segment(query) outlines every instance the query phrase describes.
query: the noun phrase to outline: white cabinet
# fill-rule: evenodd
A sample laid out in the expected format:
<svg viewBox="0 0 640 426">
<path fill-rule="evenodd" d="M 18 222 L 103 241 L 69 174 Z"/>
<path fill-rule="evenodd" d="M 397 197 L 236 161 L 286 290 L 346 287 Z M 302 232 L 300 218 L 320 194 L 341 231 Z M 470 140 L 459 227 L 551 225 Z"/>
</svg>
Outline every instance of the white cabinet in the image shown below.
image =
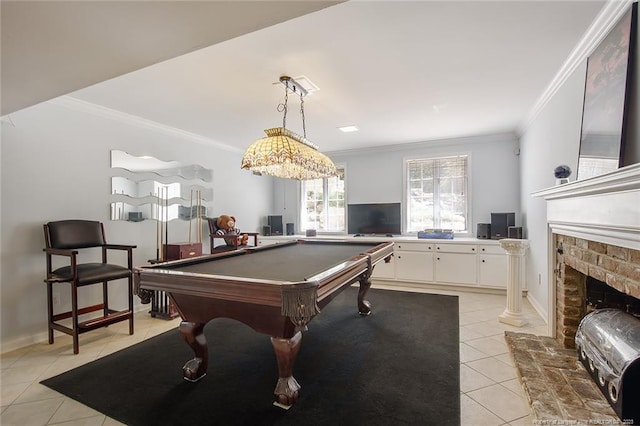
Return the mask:
<svg viewBox="0 0 640 426">
<path fill-rule="evenodd" d="M 376 264 L 373 269 L 372 278 L 387 279 L 395 279 L 395 268 L 396 260 L 394 254 L 391 258 L 389 263 L 381 261 Z"/>
<path fill-rule="evenodd" d="M 473 285 L 477 284 L 477 256 L 478 246 L 474 244 L 436 244 L 435 265 L 435 281 L 438 282 L 458 284 Z"/>
<path fill-rule="evenodd" d="M 419 281 L 433 281 L 433 253 L 402 251 L 396 252 L 397 260 L 396 277 L 398 280 Z"/>
<path fill-rule="evenodd" d="M 260 236 L 258 238 L 258 246 L 262 246 L 271 245 L 278 243 L 290 241 L 292 241 L 292 239 L 281 238 L 277 238 Z"/>
<path fill-rule="evenodd" d="M 488 246 L 486 247 L 480 247 L 479 264 L 479 279 L 478 283 L 480 286 L 491 287 L 506 288 L 508 279 L 508 257 L 500 246 Z"/>
<path fill-rule="evenodd" d="M 428 281 L 433 281 L 433 244 L 427 244 L 420 242 L 398 242 L 395 244 L 396 270 L 396 279 L 408 281 L 417 281 L 421 282 Z"/>
<path fill-rule="evenodd" d="M 436 253 L 435 270 L 435 281 L 439 282 L 457 284 L 475 285 L 477 280 L 477 273 L 476 269 L 477 261 L 477 256 L 473 254 L 451 253 L 446 252 L 442 253 Z"/>
<path fill-rule="evenodd" d="M 488 240 L 466 239 L 465 241 L 437 240 L 394 240 L 394 256 L 392 260 L 392 265 L 379 263 L 374 270 L 373 277 L 387 281 L 448 285 L 489 288 L 495 289 L 506 288 L 508 257 L 497 241 Z"/>
</svg>

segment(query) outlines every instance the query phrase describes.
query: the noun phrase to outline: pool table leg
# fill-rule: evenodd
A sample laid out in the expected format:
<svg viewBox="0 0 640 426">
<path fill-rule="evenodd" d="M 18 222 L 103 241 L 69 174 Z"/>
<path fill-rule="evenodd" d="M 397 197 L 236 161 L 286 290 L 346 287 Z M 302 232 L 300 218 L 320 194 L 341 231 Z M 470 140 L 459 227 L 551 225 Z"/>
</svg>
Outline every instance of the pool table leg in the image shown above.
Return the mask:
<svg viewBox="0 0 640 426">
<path fill-rule="evenodd" d="M 297 357 L 300 348 L 302 333 L 298 331 L 292 338 L 288 339 L 285 338 L 271 337 L 271 341 L 276 355 L 279 373 L 279 377 L 274 392 L 276 401 L 273 403 L 283 408 L 287 409 L 298 399 L 300 386 L 292 374 L 293 366 Z"/>
<path fill-rule="evenodd" d="M 183 338 L 192 349 L 196 357 L 187 362 L 183 367 L 183 376 L 186 381 L 196 382 L 206 375 L 208 367 L 208 349 L 206 339 L 203 330 L 205 324 L 183 321 L 179 328 Z"/>
<path fill-rule="evenodd" d="M 360 315 L 366 316 L 371 314 L 371 303 L 365 299 L 367 293 L 372 284 L 370 280 L 371 274 L 367 270 L 359 279 L 358 305 L 358 311 Z"/>
</svg>

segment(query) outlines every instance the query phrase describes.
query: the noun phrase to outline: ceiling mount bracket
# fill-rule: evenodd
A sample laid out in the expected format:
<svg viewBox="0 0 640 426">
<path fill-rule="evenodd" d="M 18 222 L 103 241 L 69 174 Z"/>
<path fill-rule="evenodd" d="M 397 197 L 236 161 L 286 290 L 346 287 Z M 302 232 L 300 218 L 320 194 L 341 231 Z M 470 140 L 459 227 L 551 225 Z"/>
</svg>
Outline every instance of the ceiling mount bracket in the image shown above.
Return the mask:
<svg viewBox="0 0 640 426">
<path fill-rule="evenodd" d="M 300 84 L 295 80 L 288 76 L 284 75 L 279 78 L 280 82 L 293 92 L 301 96 L 306 96 L 308 93 L 306 89 Z"/>
</svg>

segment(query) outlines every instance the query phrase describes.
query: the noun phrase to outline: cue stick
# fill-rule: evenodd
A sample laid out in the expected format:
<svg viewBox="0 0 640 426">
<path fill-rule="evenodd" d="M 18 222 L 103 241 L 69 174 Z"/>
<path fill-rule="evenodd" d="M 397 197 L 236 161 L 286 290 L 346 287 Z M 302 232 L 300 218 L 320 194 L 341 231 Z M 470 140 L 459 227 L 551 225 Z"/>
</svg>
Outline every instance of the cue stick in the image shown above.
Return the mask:
<svg viewBox="0 0 640 426">
<path fill-rule="evenodd" d="M 188 241 L 190 245 L 192 241 L 192 229 L 193 203 L 193 199 L 194 191 L 192 188 L 190 191 L 190 201 L 189 222 Z"/>
<path fill-rule="evenodd" d="M 203 222 L 202 215 L 202 190 L 198 190 L 198 200 L 199 204 L 198 211 L 198 242 L 202 244 L 202 226 Z"/>
<path fill-rule="evenodd" d="M 154 194 L 156 199 L 155 209 L 156 227 L 156 260 L 159 261 L 160 259 L 160 237 L 161 239 L 160 232 L 160 212 L 159 201 L 160 203 L 159 191 L 156 191 L 156 194 Z"/>
<path fill-rule="evenodd" d="M 164 257 L 165 261 L 168 254 L 168 231 L 169 211 L 168 213 L 169 203 L 168 197 L 169 193 L 169 188 L 170 187 L 166 186 L 164 187 L 165 191 L 165 230 L 164 251 L 165 249 Z"/>
<path fill-rule="evenodd" d="M 163 261 L 165 260 L 164 245 L 164 229 L 163 222 L 165 219 L 165 211 L 163 198 L 164 196 L 164 189 L 162 186 L 159 190 L 159 211 L 160 219 L 159 223 L 160 233 L 160 260 Z"/>
</svg>

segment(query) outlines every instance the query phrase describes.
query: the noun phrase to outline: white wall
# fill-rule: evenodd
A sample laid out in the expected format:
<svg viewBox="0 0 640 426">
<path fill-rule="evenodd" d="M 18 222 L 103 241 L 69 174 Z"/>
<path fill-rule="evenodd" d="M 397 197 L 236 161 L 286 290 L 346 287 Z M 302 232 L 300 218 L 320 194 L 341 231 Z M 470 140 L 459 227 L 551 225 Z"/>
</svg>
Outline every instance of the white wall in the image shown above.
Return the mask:
<svg viewBox="0 0 640 426">
<path fill-rule="evenodd" d="M 48 221 L 73 218 L 99 220 L 105 223 L 107 240 L 114 243 L 135 244 L 134 263 L 140 265 L 155 257 L 155 221 L 135 222 L 109 221 L 110 176 L 116 174 L 110 168 L 110 150 L 119 149 L 138 155 L 150 155 L 163 160 L 175 160 L 188 164 L 197 164 L 213 169 L 214 198 L 210 215 L 231 214 L 236 216 L 240 228 L 247 232 L 260 230 L 265 215 L 272 214 L 273 198 L 273 178 L 259 177 L 240 169 L 241 153 L 222 150 L 218 147 L 147 125 L 142 125 L 90 113 L 54 101 L 45 103 L 11 114 L 9 119 L 2 122 L 1 215 L 0 292 L 2 353 L 46 338 L 46 289 L 43 280 L 45 272 L 44 242 L 42 225 Z M 188 221 L 171 221 L 169 225 L 169 242 L 188 240 Z M 62 307 L 68 306 L 69 291 L 61 286 Z M 204 251 L 208 253 L 208 231 L 203 228 Z M 115 307 L 124 307 L 126 298 L 122 297 L 115 302 Z"/>
<path fill-rule="evenodd" d="M 544 199 L 532 197 L 530 193 L 556 185 L 553 170 L 557 165 L 566 164 L 574 171 L 569 180 L 575 180 L 580 146 L 582 113 L 587 62 L 586 58 L 566 80 L 523 133 L 520 138 L 521 152 L 521 204 L 524 222 L 531 245 L 527 260 L 527 278 L 530 302 L 542 313 L 545 318 L 549 317 L 550 288 L 553 278 L 550 264 L 551 256 L 546 213 L 546 203 Z M 624 165 L 636 164 L 640 159 L 640 123 L 637 119 L 640 108 L 640 43 L 636 43 L 634 55 L 635 59 L 635 71 L 632 76 L 629 103 L 629 113 L 626 127 Z M 618 10 L 626 11 L 626 6 L 610 3 L 612 7 L 605 15 L 610 21 Z M 636 26 L 636 38 L 640 40 L 640 26 Z"/>
<path fill-rule="evenodd" d="M 298 181 L 294 180 L 278 178 L 274 178 L 274 198 L 273 211 L 268 214 L 282 215 L 283 219 L 283 227 L 288 223 L 294 223 L 294 231 L 297 233 L 304 233 L 304 230 L 300 230 L 297 225 L 299 221 L 300 185 Z M 266 218 L 264 218 L 264 224 L 266 225 Z M 282 231 L 286 233 L 286 228 Z"/>
<path fill-rule="evenodd" d="M 574 171 L 570 179 L 575 179 L 580 141 L 582 108 L 586 68 L 585 62 L 576 69 L 527 129 L 520 139 L 521 153 L 521 202 L 526 233 L 525 237 L 530 239 L 530 247 L 527 259 L 526 277 L 531 301 L 544 317 L 548 317 L 549 290 L 548 255 L 548 236 L 546 216 L 546 203 L 544 199 L 532 197 L 530 193 L 556 185 L 553 172 L 556 166 L 566 164 Z"/>
<path fill-rule="evenodd" d="M 475 236 L 476 223 L 490 223 L 490 212 L 516 212 L 516 225 L 520 225 L 519 192 L 519 158 L 517 154 L 517 138 L 513 135 L 503 135 L 483 136 L 437 141 L 327 154 L 335 163 L 346 167 L 347 203 L 402 202 L 404 181 L 403 174 L 403 160 L 409 158 L 431 157 L 466 153 L 470 155 L 472 232 Z M 299 198 L 299 185 L 287 185 L 285 192 L 287 201 Z M 283 212 L 282 203 L 276 202 L 276 210 Z M 299 222 L 297 216 L 294 221 Z"/>
</svg>

